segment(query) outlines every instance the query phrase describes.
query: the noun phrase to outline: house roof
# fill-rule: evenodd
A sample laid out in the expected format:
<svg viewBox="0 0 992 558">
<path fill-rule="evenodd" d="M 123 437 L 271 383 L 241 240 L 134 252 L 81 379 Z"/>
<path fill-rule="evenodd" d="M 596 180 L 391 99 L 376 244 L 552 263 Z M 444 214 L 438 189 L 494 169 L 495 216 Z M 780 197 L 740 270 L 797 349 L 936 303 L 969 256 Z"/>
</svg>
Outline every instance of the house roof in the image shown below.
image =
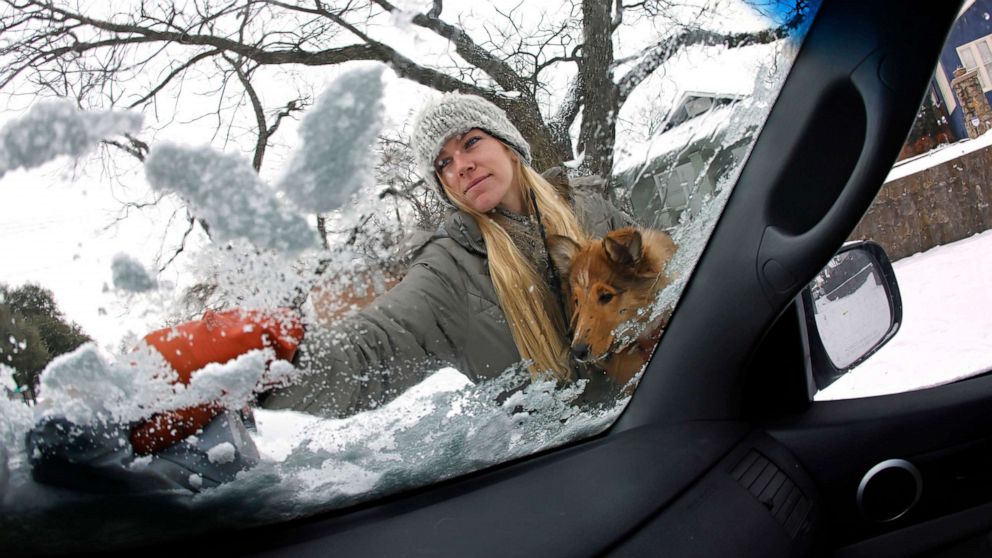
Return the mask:
<svg viewBox="0 0 992 558">
<path fill-rule="evenodd" d="M 674 151 L 681 150 L 698 141 L 715 135 L 727 125 L 734 113 L 735 107 L 728 105 L 715 108 L 703 114 L 652 138 L 647 142 L 628 145 L 625 151 L 617 154 L 614 169 L 615 174 L 627 172 L 651 162 Z"/>
</svg>

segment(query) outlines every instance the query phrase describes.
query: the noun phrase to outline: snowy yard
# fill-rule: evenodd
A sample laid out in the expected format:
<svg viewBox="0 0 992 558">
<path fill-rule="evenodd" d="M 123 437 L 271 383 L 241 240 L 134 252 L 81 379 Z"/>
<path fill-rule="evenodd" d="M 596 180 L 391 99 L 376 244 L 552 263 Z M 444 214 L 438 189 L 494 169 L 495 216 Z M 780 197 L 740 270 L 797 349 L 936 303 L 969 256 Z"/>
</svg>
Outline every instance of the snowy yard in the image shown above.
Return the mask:
<svg viewBox="0 0 992 558">
<path fill-rule="evenodd" d="M 992 369 L 992 231 L 986 231 L 972 237 L 900 260 L 894 264 L 903 302 L 903 324 L 897 335 L 875 355 L 817 395 L 817 400 L 873 396 L 935 386 L 978 374 Z"/>
</svg>

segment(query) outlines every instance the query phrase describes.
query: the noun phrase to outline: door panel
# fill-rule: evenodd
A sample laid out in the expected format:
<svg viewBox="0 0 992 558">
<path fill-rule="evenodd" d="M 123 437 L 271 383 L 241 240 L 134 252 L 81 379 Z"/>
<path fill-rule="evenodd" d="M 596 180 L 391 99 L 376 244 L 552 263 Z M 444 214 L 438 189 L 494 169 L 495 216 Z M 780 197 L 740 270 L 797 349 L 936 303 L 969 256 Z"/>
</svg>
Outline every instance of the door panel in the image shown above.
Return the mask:
<svg viewBox="0 0 992 558">
<path fill-rule="evenodd" d="M 769 427 L 770 433 L 793 452 L 821 489 L 832 535 L 838 543 L 852 543 L 884 533 L 896 531 L 992 502 L 992 420 L 988 414 L 992 404 L 992 376 L 984 376 L 952 384 L 913 392 L 852 400 L 816 402 L 803 414 Z M 904 459 L 914 464 L 922 475 L 922 493 L 916 506 L 904 516 L 887 523 L 874 522 L 864 517 L 857 504 L 857 491 L 863 477 L 874 465 L 890 459 Z M 939 528 L 930 526 L 936 540 L 964 538 L 977 528 L 992 530 L 992 514 L 976 527 L 973 522 L 949 523 Z"/>
</svg>

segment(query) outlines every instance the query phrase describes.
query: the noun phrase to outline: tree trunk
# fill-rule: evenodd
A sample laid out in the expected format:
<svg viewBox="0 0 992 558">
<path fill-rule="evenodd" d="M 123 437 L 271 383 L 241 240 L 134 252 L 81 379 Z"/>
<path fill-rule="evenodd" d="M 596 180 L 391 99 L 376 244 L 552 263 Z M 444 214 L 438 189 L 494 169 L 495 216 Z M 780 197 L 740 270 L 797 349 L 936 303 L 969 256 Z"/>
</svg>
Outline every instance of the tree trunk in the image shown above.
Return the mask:
<svg viewBox="0 0 992 558">
<path fill-rule="evenodd" d="M 560 166 L 563 162 L 571 159 L 571 153 L 567 146 L 563 146 L 556 142 L 549 127 L 545 122 L 540 113 L 535 100 L 531 98 L 514 100 L 504 107 L 510 120 L 515 124 L 531 148 L 532 156 L 532 167 L 541 172 L 551 167 Z"/>
<path fill-rule="evenodd" d="M 583 0 L 582 4 L 584 41 L 582 49 L 582 59 L 579 69 L 584 95 L 582 122 L 578 145 L 578 151 L 583 159 L 582 170 L 607 179 L 603 194 L 613 201 L 612 189 L 608 186 L 613 164 L 613 149 L 616 131 L 616 118 L 619 106 L 619 89 L 615 83 L 611 66 L 613 59 L 611 16 L 610 10 L 612 3 L 599 0 Z"/>
</svg>

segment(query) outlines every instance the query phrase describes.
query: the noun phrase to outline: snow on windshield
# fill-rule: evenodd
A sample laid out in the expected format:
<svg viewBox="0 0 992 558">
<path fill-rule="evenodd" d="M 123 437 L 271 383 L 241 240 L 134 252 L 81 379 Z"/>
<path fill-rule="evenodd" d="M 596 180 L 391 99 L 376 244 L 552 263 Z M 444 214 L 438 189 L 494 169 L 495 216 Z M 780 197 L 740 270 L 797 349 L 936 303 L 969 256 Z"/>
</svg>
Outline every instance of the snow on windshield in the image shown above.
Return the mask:
<svg viewBox="0 0 992 558">
<path fill-rule="evenodd" d="M 90 343 L 52 361 L 41 374 L 40 403 L 33 408 L 11 401 L 0 401 L 0 430 L 3 501 L 2 538 L 35 548 L 62 550 L 84 547 L 99 531 L 84 519 L 68 529 L 59 520 L 63 506 L 102 509 L 93 519 L 148 542 L 146 523 L 151 517 L 178 508 L 245 525 L 307 515 L 460 474 L 604 430 L 617 417 L 626 399 L 604 407 L 578 407 L 572 402 L 583 393 L 584 380 L 562 390 L 550 381 L 527 383 L 529 372 L 514 367 L 497 378 L 474 385 L 454 369 L 443 369 L 383 407 L 343 419 L 322 419 L 291 411 L 256 410 L 258 428 L 252 437 L 262 459 L 231 482 L 197 494 L 205 479 L 196 474 L 188 475 L 188 486 L 162 492 L 151 482 L 148 491 L 157 497 L 142 515 L 126 504 L 104 508 L 105 496 L 91 496 L 33 481 L 24 437 L 38 422 L 59 417 L 80 428 L 133 423 L 157 412 L 219 401 L 226 409 L 245 407 L 262 387 L 292 378 L 295 370 L 268 351 L 251 351 L 227 363 L 210 364 L 195 374 L 188 385 L 176 383 L 176 374 L 158 353 L 139 342 L 136 350 L 111 357 Z M 145 169 L 152 186 L 180 194 L 219 238 L 236 240 L 223 249 L 205 250 L 199 265 L 200 273 L 214 282 L 214 299 L 247 307 L 286 304 L 312 281 L 317 257 L 312 251 L 292 259 L 294 253 L 307 247 L 294 239 L 313 238 L 301 216 L 263 183 L 245 159 L 204 148 L 165 144 L 152 148 Z M 345 178 L 340 189 L 320 202 L 326 207 L 341 204 L 367 181 L 362 158 L 369 156 L 367 147 L 357 150 L 341 137 L 364 127 L 378 131 L 381 110 L 369 103 L 356 112 L 356 98 L 343 95 L 333 86 L 303 124 L 303 144 L 281 185 L 287 185 L 286 196 L 301 204 L 332 171 Z M 155 288 L 154 280 L 136 258 L 118 253 L 113 262 L 114 287 L 135 295 Z M 382 86 L 379 70 L 352 73 L 345 85 L 369 98 Z M 154 469 L 159 456 L 137 456 L 126 449 L 119 463 L 135 477 Z M 343 250 L 319 256 L 338 275 L 358 267 L 354 252 Z M 225 440 L 206 451 L 209 462 L 222 463 L 233 460 L 234 446 Z M 128 447 L 125 439 L 113 429 L 110 449 Z M 175 523 L 200 530 L 216 524 L 186 520 Z M 322 142 L 319 137 L 327 130 L 337 130 L 330 141 Z M 342 123 L 341 111 L 348 111 L 351 119 Z M 55 529 L 64 535 L 53 539 L 48 534 Z M 351 169 L 350 181 L 340 169 Z M 115 542 L 127 544 L 126 535 Z"/>
<path fill-rule="evenodd" d="M 750 96 L 732 106 L 714 110 L 696 120 L 703 119 L 703 124 L 691 121 L 666 133 L 659 135 L 657 139 L 640 150 L 659 151 L 659 146 L 667 144 L 667 151 L 661 151 L 655 156 L 690 151 L 701 139 L 708 139 L 725 148 L 745 142 L 749 151 L 764 122 L 764 117 L 788 72 L 788 67 L 781 64 L 781 60 L 793 60 L 798 44 L 790 42 L 782 42 L 769 49 L 760 49 L 761 57 L 751 62 L 754 70 Z M 684 211 L 677 226 L 670 233 L 678 249 L 666 271 L 674 279 L 658 296 L 650 310 L 652 319 L 672 310 L 685 287 L 695 265 L 698 261 L 731 193 L 746 159 L 746 153 L 732 165 L 718 173 L 712 193 L 701 193 L 702 177 L 711 171 L 711 167 L 721 154 L 719 147 L 709 157 L 701 160 L 690 196 L 701 197 L 699 212 Z M 638 177 L 648 165 L 630 167 Z M 720 125 L 714 125 L 712 116 L 726 116 Z M 648 161 L 649 157 L 638 153 L 633 158 Z M 699 127 L 705 128 L 706 137 L 699 136 Z"/>
<path fill-rule="evenodd" d="M 20 441 L 36 419 L 28 409 L 17 403 L 0 400 L 0 438 L 10 452 L 0 529 L 0 544 L 15 542 L 50 551 L 73 550 L 95 543 L 109 531 L 116 533 L 115 545 L 164 539 L 222 526 L 243 527 L 309 515 L 457 475 L 603 431 L 617 417 L 627 400 L 605 408 L 580 410 L 572 401 L 582 393 L 582 383 L 561 390 L 552 382 L 535 382 L 498 403 L 497 396 L 520 385 L 529 374 L 513 368 L 498 378 L 474 385 L 454 369 L 443 369 L 381 408 L 334 421 L 292 411 L 256 410 L 257 431 L 252 435 L 263 459 L 254 467 L 238 474 L 236 480 L 199 494 L 180 489 L 119 499 L 56 488 L 32 482 Z M 53 401 L 77 421 L 95 418 L 99 412 L 130 413 L 137 407 L 126 404 L 129 396 L 147 391 L 139 382 L 184 403 L 204 401 L 225 391 L 228 403 L 244 399 L 258 373 L 263 370 L 262 355 L 249 355 L 205 371 L 209 381 L 174 395 L 161 377 L 138 378 L 100 360 L 89 347 L 72 358 L 87 377 L 72 376 L 72 384 L 83 391 L 72 398 L 60 390 Z M 76 519 L 65 526 L 58 511 L 68 505 Z M 61 390 L 62 369 L 48 378 L 48 384 Z M 131 468 L 149 467 L 151 458 L 131 459 Z M 230 448 L 220 443 L 211 451 L 220 460 Z M 97 514 L 81 513 L 86 510 L 100 510 Z M 154 520 L 155 533 L 147 529 Z"/>
</svg>

